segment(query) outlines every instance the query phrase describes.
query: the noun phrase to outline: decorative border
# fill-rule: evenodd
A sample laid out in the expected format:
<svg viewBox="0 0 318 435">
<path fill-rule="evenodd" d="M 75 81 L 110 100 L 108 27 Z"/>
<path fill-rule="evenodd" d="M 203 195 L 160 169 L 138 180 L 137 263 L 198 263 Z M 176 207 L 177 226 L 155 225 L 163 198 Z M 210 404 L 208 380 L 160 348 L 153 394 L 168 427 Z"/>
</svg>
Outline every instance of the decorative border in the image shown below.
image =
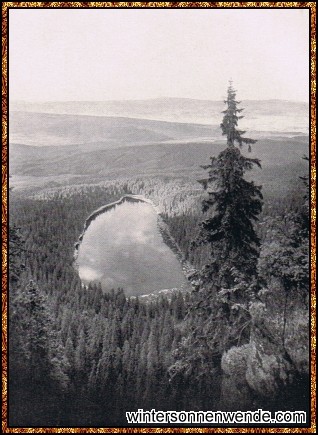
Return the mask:
<svg viewBox="0 0 318 435">
<path fill-rule="evenodd" d="M 257 433 L 316 433 L 316 296 L 315 292 L 316 284 L 316 6 L 314 2 L 165 2 L 3 2 L 2 7 L 2 332 L 2 432 L 7 433 Z M 311 428 L 149 428 L 13 428 L 8 428 L 7 423 L 7 264 L 8 186 L 8 52 L 8 9 L 13 8 L 115 8 L 113 7 L 124 8 L 260 8 L 305 8 L 310 10 L 310 95 L 311 159 L 310 175 L 311 199 L 311 340 Z"/>
</svg>

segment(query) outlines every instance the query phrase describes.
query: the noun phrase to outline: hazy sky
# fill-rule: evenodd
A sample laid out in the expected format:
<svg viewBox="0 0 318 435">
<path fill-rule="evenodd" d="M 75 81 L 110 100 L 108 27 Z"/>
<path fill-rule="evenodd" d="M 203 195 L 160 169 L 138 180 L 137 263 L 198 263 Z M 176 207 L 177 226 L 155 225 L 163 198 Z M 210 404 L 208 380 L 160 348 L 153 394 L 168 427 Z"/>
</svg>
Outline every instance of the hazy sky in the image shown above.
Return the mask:
<svg viewBox="0 0 318 435">
<path fill-rule="evenodd" d="M 9 14 L 9 80 L 10 100 L 92 100 L 139 99 L 161 97 L 180 97 L 221 100 L 225 94 L 228 82 L 232 77 L 240 99 L 282 99 L 308 101 L 309 75 L 309 12 L 303 9 L 105 9 L 10 9 Z"/>
</svg>

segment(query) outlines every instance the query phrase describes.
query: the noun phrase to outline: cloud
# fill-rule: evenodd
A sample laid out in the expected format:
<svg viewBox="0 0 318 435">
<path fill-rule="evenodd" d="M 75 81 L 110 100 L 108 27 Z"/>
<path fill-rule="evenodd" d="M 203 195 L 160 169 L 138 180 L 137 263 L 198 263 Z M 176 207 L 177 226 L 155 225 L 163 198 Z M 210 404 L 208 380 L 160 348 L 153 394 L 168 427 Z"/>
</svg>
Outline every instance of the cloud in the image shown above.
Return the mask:
<svg viewBox="0 0 318 435">
<path fill-rule="evenodd" d="M 94 269 L 88 266 L 82 265 L 79 268 L 79 273 L 81 280 L 89 282 L 90 281 L 99 280 L 102 278 L 103 274 L 102 272 Z"/>
</svg>

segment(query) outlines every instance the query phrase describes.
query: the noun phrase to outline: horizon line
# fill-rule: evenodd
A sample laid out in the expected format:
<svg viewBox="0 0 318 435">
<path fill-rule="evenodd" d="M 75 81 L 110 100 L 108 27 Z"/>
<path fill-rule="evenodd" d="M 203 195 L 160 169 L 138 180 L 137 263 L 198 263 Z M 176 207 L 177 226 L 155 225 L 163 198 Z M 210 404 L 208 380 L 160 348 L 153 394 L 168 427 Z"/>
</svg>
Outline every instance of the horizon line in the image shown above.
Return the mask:
<svg viewBox="0 0 318 435">
<path fill-rule="evenodd" d="M 149 97 L 145 98 L 125 99 L 109 99 L 95 100 L 97 99 L 90 100 L 84 99 L 74 100 L 41 100 L 19 99 L 13 99 L 8 101 L 10 105 L 10 103 L 34 103 L 38 104 L 49 103 L 95 103 L 118 102 L 134 102 L 143 101 L 166 100 L 190 100 L 194 101 L 215 102 L 223 102 L 224 98 L 220 99 L 205 99 L 201 98 L 181 97 L 172 97 L 164 96 L 162 97 Z M 289 102 L 302 103 L 309 104 L 310 101 L 306 100 L 297 100 L 276 98 L 260 99 L 254 99 L 249 98 L 245 99 L 241 99 L 240 102 L 247 101 L 282 101 Z"/>
</svg>

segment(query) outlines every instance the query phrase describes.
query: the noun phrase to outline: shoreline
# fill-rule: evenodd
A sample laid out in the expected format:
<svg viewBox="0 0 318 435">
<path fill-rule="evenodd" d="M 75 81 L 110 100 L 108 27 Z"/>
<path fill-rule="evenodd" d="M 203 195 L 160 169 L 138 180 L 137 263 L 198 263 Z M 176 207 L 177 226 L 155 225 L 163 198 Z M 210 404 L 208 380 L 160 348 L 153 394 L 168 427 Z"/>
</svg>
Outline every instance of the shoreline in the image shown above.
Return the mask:
<svg viewBox="0 0 318 435">
<path fill-rule="evenodd" d="M 144 202 L 152 205 L 158 216 L 157 221 L 157 226 L 164 243 L 169 247 L 176 256 L 181 265 L 182 271 L 185 276 L 188 289 L 184 289 L 181 291 L 188 291 L 193 287 L 190 278 L 196 271 L 194 267 L 185 259 L 178 245 L 170 233 L 167 223 L 164 221 L 159 209 L 151 200 L 141 195 L 128 194 L 124 195 L 118 200 L 100 207 L 88 216 L 85 221 L 83 230 L 74 246 L 75 249 L 73 259 L 74 257 L 74 266 L 78 271 L 78 266 L 76 262 L 77 258 L 78 258 L 79 248 L 86 232 L 90 225 L 99 215 L 112 209 L 126 201 L 131 202 Z M 149 296 L 147 294 L 140 296 Z M 149 293 L 151 296 L 153 293 Z"/>
<path fill-rule="evenodd" d="M 83 230 L 79 237 L 78 236 L 78 241 L 74 245 L 75 249 L 74 256 L 74 260 L 76 261 L 78 254 L 79 247 L 88 228 L 92 222 L 96 218 L 101 214 L 121 204 L 126 201 L 137 202 L 143 202 L 150 203 L 154 208 L 159 215 L 157 208 L 153 203 L 153 202 L 145 198 L 140 195 L 127 194 L 123 196 L 118 200 L 113 202 L 102 206 L 94 211 L 87 217 L 85 221 Z"/>
</svg>

